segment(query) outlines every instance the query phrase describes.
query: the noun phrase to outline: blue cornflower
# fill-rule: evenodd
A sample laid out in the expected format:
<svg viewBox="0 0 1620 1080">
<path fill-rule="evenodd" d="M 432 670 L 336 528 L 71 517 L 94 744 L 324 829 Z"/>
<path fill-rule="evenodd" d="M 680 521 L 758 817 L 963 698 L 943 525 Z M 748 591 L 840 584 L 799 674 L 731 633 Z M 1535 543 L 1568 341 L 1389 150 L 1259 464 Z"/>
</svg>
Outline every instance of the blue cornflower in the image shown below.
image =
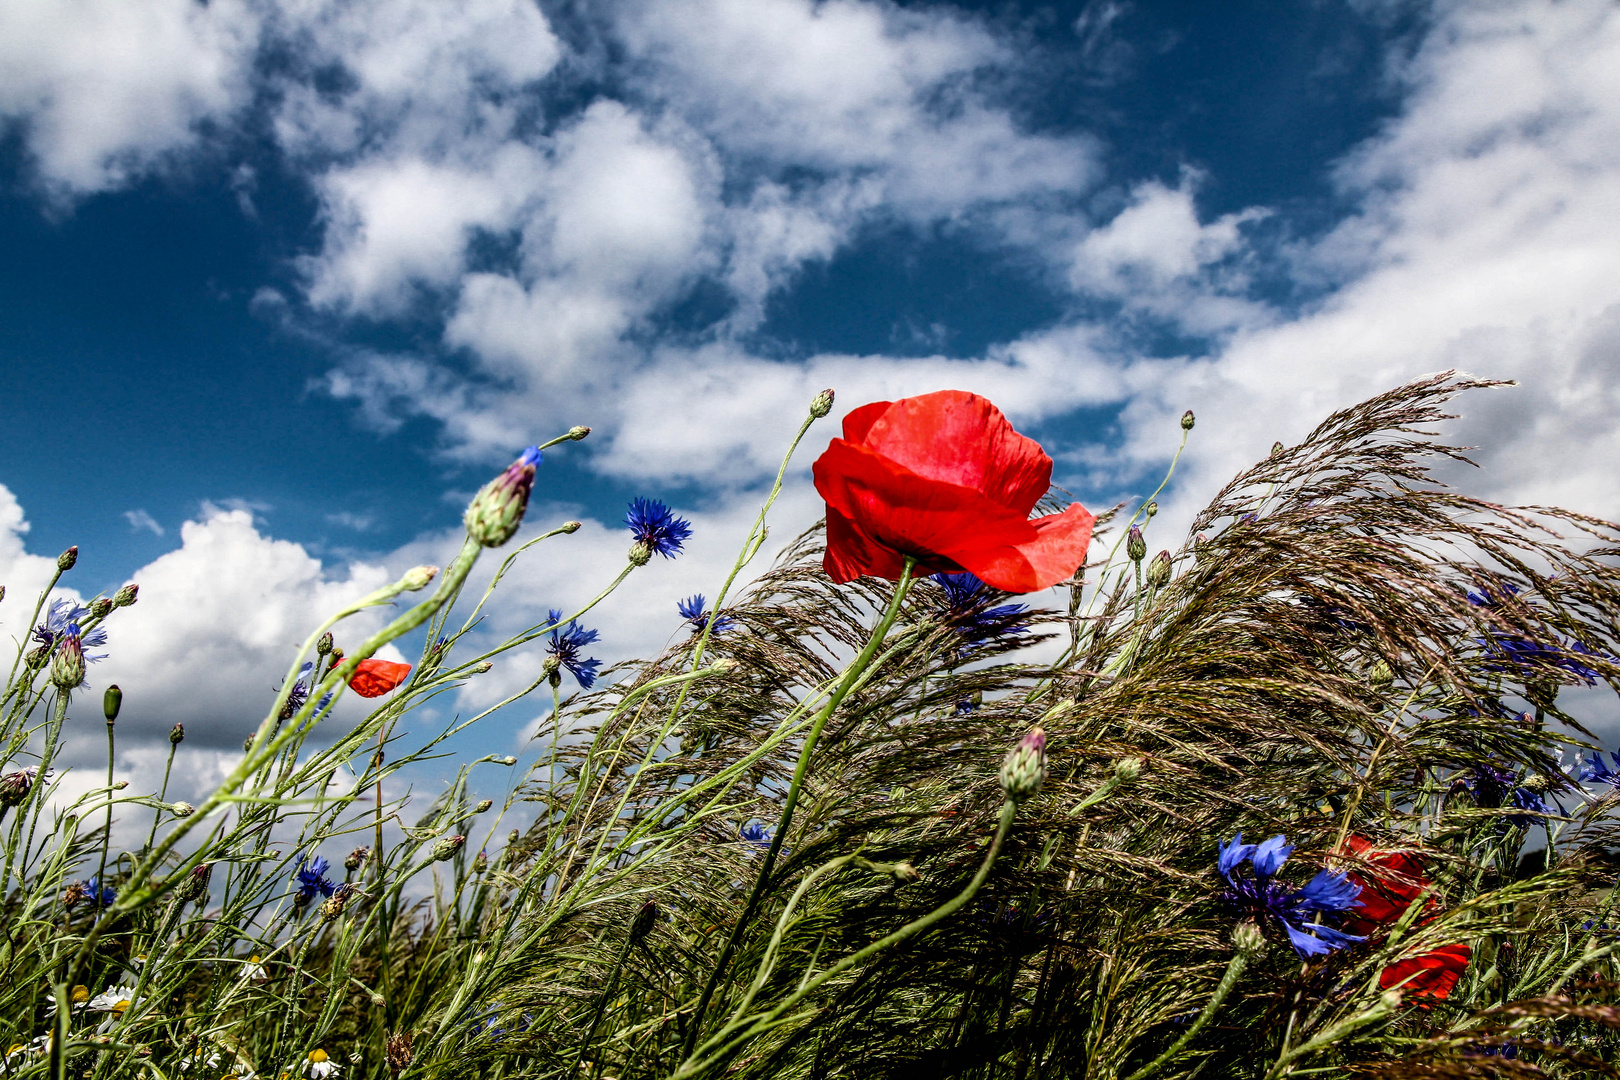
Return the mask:
<svg viewBox="0 0 1620 1080">
<path fill-rule="evenodd" d="M 106 645 L 108 638 L 105 628 L 99 626 L 87 632 L 80 632 L 81 624 L 92 616 L 88 607 L 75 604 L 66 598 L 53 601 L 48 609 L 46 621 L 35 628 L 31 638 L 49 650 L 70 633 L 79 636 L 81 647 L 87 650 Z M 95 662 L 106 658 L 107 654 L 91 654 L 86 652 L 84 658 L 87 662 Z"/>
<path fill-rule="evenodd" d="M 1023 604 L 992 605 L 998 594 L 972 573 L 935 573 L 931 579 L 942 587 L 944 594 L 943 620 L 964 636 L 963 650 L 999 637 L 1026 633 L 1029 609 Z"/>
<path fill-rule="evenodd" d="M 681 551 L 684 543 L 692 534 L 690 522 L 674 515 L 670 508 L 660 501 L 637 497 L 631 501 L 626 518 L 626 523 L 634 538 L 633 554 L 639 547 L 648 558 L 655 553 L 671 559 Z"/>
<path fill-rule="evenodd" d="M 1263 929 L 1281 927 L 1301 958 L 1322 955 L 1365 939 L 1322 924 L 1320 914 L 1346 911 L 1361 906 L 1359 886 L 1349 881 L 1346 874 L 1323 869 L 1300 890 L 1276 880 L 1275 875 L 1293 851 L 1281 834 L 1258 845 L 1243 844 L 1241 831 L 1229 843 L 1219 844 L 1217 867 L 1229 886 L 1220 896 L 1228 906 L 1260 922 Z M 1239 868 L 1246 860 L 1251 866 L 1250 874 L 1239 874 Z M 1306 922 L 1307 916 L 1316 916 L 1316 922 Z"/>
<path fill-rule="evenodd" d="M 313 670 L 315 665 L 307 661 L 301 665 L 299 673 L 292 687 L 289 691 L 287 701 L 280 714 L 283 720 L 290 718 L 305 704 L 314 684 Z M 317 712 L 324 710 L 330 704 L 333 694 L 329 692 L 318 701 Z"/>
<path fill-rule="evenodd" d="M 701 633 L 710 624 L 711 616 L 706 609 L 706 598 L 701 594 L 696 594 L 677 603 L 678 613 L 692 625 L 695 632 Z M 724 633 L 735 624 L 730 617 L 723 615 L 713 616 L 713 634 Z"/>
<path fill-rule="evenodd" d="M 1494 809 L 1511 807 L 1537 814 L 1552 813 L 1551 809 L 1539 793 L 1520 785 L 1514 772 L 1495 765 L 1487 764 L 1473 767 L 1455 780 L 1454 784 L 1467 790 L 1480 807 Z M 1509 826 L 1531 827 L 1538 819 L 1527 815 L 1507 815 L 1498 819 L 1497 830 L 1502 833 Z"/>
<path fill-rule="evenodd" d="M 773 834 L 762 822 L 750 822 L 741 829 L 739 835 L 741 839 L 751 846 L 761 851 L 768 850 Z"/>
<path fill-rule="evenodd" d="M 318 855 L 308 860 L 299 859 L 299 867 L 294 874 L 299 886 L 297 898 L 301 903 L 311 901 L 317 893 L 324 897 L 331 897 L 337 887 L 324 876 L 330 867 L 329 860 Z"/>
<path fill-rule="evenodd" d="M 1577 654 L 1597 657 L 1602 656 L 1578 642 L 1551 644 L 1524 638 L 1501 635 L 1494 635 L 1478 640 L 1488 655 L 1495 656 L 1497 662 L 1486 663 L 1487 670 L 1510 673 L 1527 671 L 1533 673 L 1538 669 L 1557 668 L 1570 673 L 1586 685 L 1593 685 L 1600 676 L 1598 672 L 1580 661 Z"/>
<path fill-rule="evenodd" d="M 1605 783 L 1613 787 L 1620 788 L 1620 772 L 1612 771 L 1603 760 L 1601 752 L 1593 752 L 1588 762 L 1581 768 L 1578 777 L 1581 781 L 1596 781 Z M 1611 752 L 1609 756 L 1620 767 L 1620 752 Z"/>
<path fill-rule="evenodd" d="M 548 622 L 558 624 L 550 634 L 550 642 L 546 650 L 559 666 L 568 670 L 576 679 L 582 689 L 590 689 L 596 678 L 601 661 L 595 659 L 582 659 L 579 654 L 582 648 L 598 639 L 598 632 L 581 627 L 576 621 L 571 620 L 565 628 L 561 626 L 562 612 L 554 609 L 548 612 Z"/>
<path fill-rule="evenodd" d="M 83 899 L 96 908 L 104 908 L 113 904 L 117 896 L 116 890 L 110 886 L 103 886 L 98 876 L 94 876 L 80 884 L 83 891 Z"/>
</svg>

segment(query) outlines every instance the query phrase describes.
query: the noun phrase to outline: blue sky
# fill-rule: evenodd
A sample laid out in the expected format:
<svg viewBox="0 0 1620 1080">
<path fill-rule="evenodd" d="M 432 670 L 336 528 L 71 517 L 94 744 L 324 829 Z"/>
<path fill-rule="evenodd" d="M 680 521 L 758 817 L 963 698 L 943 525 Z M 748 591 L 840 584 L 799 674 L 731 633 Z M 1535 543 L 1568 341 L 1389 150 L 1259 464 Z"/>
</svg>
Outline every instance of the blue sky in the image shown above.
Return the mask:
<svg viewBox="0 0 1620 1080">
<path fill-rule="evenodd" d="M 1471 409 L 1458 434 L 1482 446 L 1475 491 L 1620 514 L 1615 414 L 1620 382 L 1620 13 L 1605 3 L 900 3 L 854 0 L 634 0 L 610 4 L 485 0 L 450 6 L 419 0 L 24 0 L 0 9 L 0 484 L 0 572 L 25 585 L 68 543 L 84 551 L 73 582 L 85 595 L 140 579 L 144 595 L 128 623 L 132 732 L 165 730 L 180 689 L 198 719 L 241 712 L 236 686 L 275 682 L 279 656 L 322 607 L 416 561 L 441 561 L 466 495 L 523 446 L 584 422 L 593 437 L 548 456 L 537 488 L 536 525 L 578 515 L 588 526 L 512 590 L 510 625 L 584 596 L 623 554 L 614 522 L 630 495 L 662 496 L 692 515 L 700 534 L 689 558 L 653 569 L 601 616 L 606 656 L 659 647 L 678 595 L 713 590 L 805 401 L 826 384 L 841 406 L 955 385 L 988 394 L 1057 458 L 1057 481 L 1089 504 L 1138 495 L 1158 479 L 1190 406 L 1200 427 L 1161 524 L 1167 535 L 1233 470 L 1337 408 L 1419 374 L 1454 366 L 1525 383 Z M 820 512 L 801 467 L 784 496 L 777 527 L 792 534 Z M 225 753 L 240 719 L 211 739 Z"/>
</svg>

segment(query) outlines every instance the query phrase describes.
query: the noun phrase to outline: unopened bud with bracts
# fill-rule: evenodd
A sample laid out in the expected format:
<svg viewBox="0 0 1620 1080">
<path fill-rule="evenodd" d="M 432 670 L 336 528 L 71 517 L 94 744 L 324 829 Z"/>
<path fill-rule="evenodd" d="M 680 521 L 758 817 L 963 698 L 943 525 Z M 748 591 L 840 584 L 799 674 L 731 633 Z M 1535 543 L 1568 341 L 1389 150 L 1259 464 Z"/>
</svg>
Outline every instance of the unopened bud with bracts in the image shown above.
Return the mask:
<svg viewBox="0 0 1620 1080">
<path fill-rule="evenodd" d="M 472 869 L 475 874 L 482 874 L 486 872 L 488 868 L 489 862 L 487 851 L 481 850 L 474 857 L 472 865 Z"/>
<path fill-rule="evenodd" d="M 177 723 L 172 726 L 168 739 L 171 744 L 176 746 L 184 741 L 185 735 L 183 724 Z"/>
<path fill-rule="evenodd" d="M 85 661 L 80 636 L 70 631 L 61 637 L 55 649 L 51 664 L 50 681 L 60 691 L 70 691 L 83 684 L 85 673 Z"/>
<path fill-rule="evenodd" d="M 6 590 L 4 585 L 0 583 L 0 602 L 3 602 L 5 595 Z"/>
<path fill-rule="evenodd" d="M 1368 669 L 1367 676 L 1370 683 L 1375 687 L 1389 687 L 1394 681 L 1394 674 L 1389 664 L 1384 659 L 1379 659 Z"/>
<path fill-rule="evenodd" d="M 832 409 L 836 394 L 832 388 L 828 388 L 816 395 L 810 406 L 810 415 L 815 418 L 822 418 L 828 415 Z"/>
<path fill-rule="evenodd" d="M 28 652 L 24 658 L 24 663 L 29 669 L 37 671 L 48 663 L 51 653 L 50 647 L 42 645 Z"/>
<path fill-rule="evenodd" d="M 566 437 L 574 441 L 581 441 L 591 433 L 592 427 L 580 425 L 575 425 L 566 433 Z"/>
<path fill-rule="evenodd" d="M 458 835 L 447 837 L 443 837 L 436 841 L 432 849 L 432 858 L 436 861 L 445 861 L 455 856 L 465 843 L 465 835 Z"/>
<path fill-rule="evenodd" d="M 1273 458 L 1280 456 L 1285 450 L 1284 444 L 1279 441 L 1275 441 L 1270 451 L 1269 456 Z"/>
<path fill-rule="evenodd" d="M 322 634 L 316 644 L 316 652 L 319 657 L 325 657 L 333 650 L 334 642 L 332 634 L 329 631 Z"/>
<path fill-rule="evenodd" d="M 110 726 L 115 721 L 120 711 L 122 699 L 122 690 L 114 683 L 108 687 L 104 694 L 103 706 L 105 719 Z"/>
<path fill-rule="evenodd" d="M 8 807 L 18 805 L 27 800 L 38 774 L 38 766 L 32 766 L 0 776 L 0 806 Z"/>
<path fill-rule="evenodd" d="M 725 657 L 715 660 L 710 666 L 711 670 L 719 674 L 726 674 L 736 670 L 740 667 L 740 663 L 737 659 L 729 657 Z"/>
<path fill-rule="evenodd" d="M 1149 563 L 1146 570 L 1146 580 L 1149 585 L 1156 588 L 1161 588 L 1170 582 L 1172 570 L 1172 560 L 1168 550 L 1161 550 Z"/>
<path fill-rule="evenodd" d="M 492 800 L 486 798 L 475 805 L 474 809 L 474 813 L 483 813 L 489 810 L 493 804 Z"/>
<path fill-rule="evenodd" d="M 432 565 L 421 565 L 410 570 L 401 578 L 401 584 L 404 590 L 414 592 L 426 587 L 439 573 L 440 568 Z"/>
<path fill-rule="evenodd" d="M 1149 500 L 1142 508 L 1142 512 L 1146 521 L 1150 521 L 1155 517 L 1158 512 L 1159 508 L 1156 500 Z"/>
<path fill-rule="evenodd" d="M 179 801 L 169 805 L 169 810 L 174 816 L 182 818 L 189 817 L 195 812 L 192 804 L 184 801 Z"/>
<path fill-rule="evenodd" d="M 646 541 L 637 541 L 631 545 L 628 554 L 628 560 L 632 565 L 637 567 L 646 565 L 650 559 L 652 552 L 652 548 Z"/>
<path fill-rule="evenodd" d="M 527 507 L 537 466 L 542 458 L 538 447 L 529 447 L 505 471 L 485 485 L 468 506 L 464 516 L 464 523 L 469 536 L 483 547 L 500 547 L 517 532 Z"/>
<path fill-rule="evenodd" d="M 1134 562 L 1141 562 L 1146 556 L 1146 544 L 1140 527 L 1133 525 L 1128 532 L 1126 548 L 1128 557 Z"/>
<path fill-rule="evenodd" d="M 116 591 L 112 599 L 113 607 L 124 607 L 131 606 L 137 602 L 139 588 L 138 584 L 128 583 Z"/>
<path fill-rule="evenodd" d="M 1245 920 L 1238 923 L 1233 929 L 1231 936 L 1231 942 L 1235 950 L 1248 960 L 1252 960 L 1262 955 L 1266 948 L 1266 941 L 1262 931 L 1253 921 Z"/>
<path fill-rule="evenodd" d="M 486 660 L 472 666 L 471 673 L 478 674 L 482 674 L 487 673 L 491 670 L 493 666 L 492 662 Z"/>
<path fill-rule="evenodd" d="M 1116 764 L 1114 769 L 1115 775 L 1121 783 L 1132 783 L 1140 777 L 1144 766 L 1142 759 L 1133 756 L 1120 759 Z"/>
<path fill-rule="evenodd" d="M 181 902 L 195 902 L 207 899 L 212 863 L 201 863 L 189 873 L 185 882 L 176 891 Z"/>
<path fill-rule="evenodd" d="M 515 765 L 517 760 L 515 756 L 509 755 L 493 759 L 494 762 L 504 765 L 509 766 Z"/>
<path fill-rule="evenodd" d="M 319 910 L 319 914 L 323 922 L 332 922 L 341 916 L 347 904 L 358 891 L 352 884 L 346 883 L 338 886 L 331 896 L 323 902 Z"/>
<path fill-rule="evenodd" d="M 114 608 L 111 599 L 104 597 L 97 597 L 87 606 L 91 616 L 103 620 Z"/>
<path fill-rule="evenodd" d="M 515 828 L 510 831 L 508 838 L 508 846 L 517 844 L 520 838 L 520 831 Z"/>
<path fill-rule="evenodd" d="M 554 656 L 548 656 L 542 664 L 542 677 L 554 687 L 561 686 L 561 662 L 559 658 Z"/>
<path fill-rule="evenodd" d="M 575 520 L 570 520 L 565 522 L 559 527 L 559 531 L 565 534 L 572 534 L 578 531 L 582 526 L 582 522 Z"/>
<path fill-rule="evenodd" d="M 69 547 L 59 555 L 56 564 L 59 572 L 65 572 L 72 569 L 76 563 L 78 556 L 78 547 L 74 545 Z"/>
<path fill-rule="evenodd" d="M 371 848 L 363 846 L 352 850 L 344 860 L 344 866 L 347 871 L 353 872 L 359 869 L 371 855 Z"/>
<path fill-rule="evenodd" d="M 1184 412 L 1180 421 L 1180 425 L 1184 431 L 1189 431 L 1193 429 L 1195 425 L 1195 417 L 1193 411 L 1189 409 Z"/>
<path fill-rule="evenodd" d="M 1045 732 L 1037 727 L 1030 730 L 1018 744 L 1005 757 L 999 773 L 1000 784 L 1008 799 L 1015 802 L 1021 802 L 1037 794 L 1046 776 L 1045 757 Z"/>
<path fill-rule="evenodd" d="M 633 918 L 629 931 L 630 941 L 639 941 L 645 938 L 659 919 L 660 911 L 659 906 L 655 901 L 649 900 L 641 905 Z"/>
</svg>

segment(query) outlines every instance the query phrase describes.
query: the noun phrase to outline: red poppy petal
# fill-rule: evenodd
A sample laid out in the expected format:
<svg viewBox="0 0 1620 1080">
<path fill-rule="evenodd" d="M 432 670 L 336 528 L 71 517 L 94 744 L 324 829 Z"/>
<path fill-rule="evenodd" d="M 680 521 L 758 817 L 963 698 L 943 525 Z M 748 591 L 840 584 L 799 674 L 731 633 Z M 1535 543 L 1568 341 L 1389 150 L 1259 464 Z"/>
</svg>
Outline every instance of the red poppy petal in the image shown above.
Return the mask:
<svg viewBox="0 0 1620 1080">
<path fill-rule="evenodd" d="M 894 403 L 886 401 L 877 401 L 860 406 L 848 413 L 843 420 L 843 438 L 858 444 L 864 443 L 869 430 L 875 421 L 883 415 Z"/>
<path fill-rule="evenodd" d="M 826 517 L 826 551 L 824 557 L 824 570 L 835 583 L 845 583 L 866 574 L 897 581 L 903 570 L 903 558 L 899 553 L 872 540 L 851 519 L 829 505 Z"/>
<path fill-rule="evenodd" d="M 973 489 L 1020 517 L 1025 517 L 1049 488 L 1052 462 L 1036 442 L 1017 433 L 1003 415 L 988 399 L 962 391 L 948 390 L 901 400 L 888 405 L 881 413 L 860 420 L 868 426 L 863 439 L 854 440 L 921 477 Z"/>
<path fill-rule="evenodd" d="M 1073 504 L 1061 513 L 1043 516 L 1030 522 L 1037 534 L 1034 540 L 992 553 L 972 565 L 959 552 L 956 559 L 982 580 L 1005 592 L 1022 593 L 1044 589 L 1067 579 L 1084 563 L 1095 519 L 1091 513 L 1078 504 Z"/>
<path fill-rule="evenodd" d="M 1454 943 L 1441 946 L 1429 952 L 1401 960 L 1387 967 L 1381 972 L 1379 980 L 1381 988 L 1386 989 L 1398 986 L 1406 996 L 1445 999 L 1455 987 L 1471 961 L 1471 948 L 1467 944 Z"/>
<path fill-rule="evenodd" d="M 358 694 L 364 697 L 376 697 L 393 690 L 405 680 L 411 669 L 410 664 L 372 658 L 360 661 L 348 684 Z"/>
</svg>

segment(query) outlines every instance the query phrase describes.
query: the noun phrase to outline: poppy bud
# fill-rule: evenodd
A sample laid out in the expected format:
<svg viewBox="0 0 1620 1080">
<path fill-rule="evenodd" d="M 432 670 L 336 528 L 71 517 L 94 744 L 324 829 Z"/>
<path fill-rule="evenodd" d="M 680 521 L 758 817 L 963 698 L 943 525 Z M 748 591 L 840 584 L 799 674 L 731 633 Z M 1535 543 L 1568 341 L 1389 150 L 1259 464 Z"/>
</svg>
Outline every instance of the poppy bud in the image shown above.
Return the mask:
<svg viewBox="0 0 1620 1080">
<path fill-rule="evenodd" d="M 327 655 L 332 651 L 334 643 L 331 632 L 325 632 L 318 640 L 316 644 L 316 649 L 317 655 L 323 657 Z"/>
<path fill-rule="evenodd" d="M 75 544 L 62 552 L 57 559 L 57 567 L 59 572 L 65 572 L 72 569 L 76 563 L 78 556 L 78 548 Z"/>
<path fill-rule="evenodd" d="M 1189 431 L 1193 429 L 1195 425 L 1195 418 L 1192 410 L 1188 410 L 1183 413 L 1180 421 L 1180 425 L 1184 431 Z"/>
<path fill-rule="evenodd" d="M 119 687 L 115 684 L 108 687 L 104 694 L 104 714 L 109 726 L 115 721 L 120 710 L 122 698 L 122 693 Z"/>
<path fill-rule="evenodd" d="M 592 429 L 588 426 L 577 425 L 570 428 L 566 435 L 570 440 L 577 441 L 583 440 L 591 433 Z"/>
<path fill-rule="evenodd" d="M 1156 500 L 1150 500 L 1141 508 L 1145 521 L 1150 521 L 1157 513 L 1159 508 Z"/>
<path fill-rule="evenodd" d="M 370 856 L 372 850 L 368 847 L 358 847 L 349 853 L 344 862 L 345 870 L 352 872 L 358 870 Z"/>
<path fill-rule="evenodd" d="M 1250 961 L 1265 953 L 1266 944 L 1263 933 L 1253 921 L 1245 920 L 1235 926 L 1231 935 L 1231 941 L 1235 950 Z"/>
<path fill-rule="evenodd" d="M 631 564 L 638 567 L 646 565 L 650 559 L 652 552 L 651 546 L 644 541 L 637 541 L 629 548 L 628 559 Z"/>
<path fill-rule="evenodd" d="M 646 937 L 658 920 L 660 912 L 659 906 L 655 901 L 649 900 L 640 906 L 632 920 L 629 932 L 629 936 L 632 941 L 638 941 Z"/>
<path fill-rule="evenodd" d="M 813 400 L 810 406 L 810 415 L 815 418 L 823 418 L 831 412 L 835 397 L 835 392 L 831 387 L 819 393 Z"/>
<path fill-rule="evenodd" d="M 439 567 L 430 565 L 424 565 L 413 568 L 402 577 L 401 582 L 404 591 L 417 591 L 427 586 L 439 572 Z"/>
<path fill-rule="evenodd" d="M 50 678 L 53 685 L 60 691 L 69 691 L 83 684 L 85 672 L 85 663 L 80 636 L 70 631 L 63 635 L 53 657 Z"/>
<path fill-rule="evenodd" d="M 134 605 L 137 599 L 139 586 L 134 583 L 129 583 L 117 590 L 112 599 L 114 607 L 125 607 Z"/>
<path fill-rule="evenodd" d="M 170 745 L 178 745 L 184 741 L 185 736 L 183 724 L 177 722 L 171 729 L 169 736 Z"/>
<path fill-rule="evenodd" d="M 582 526 L 582 522 L 575 520 L 565 521 L 559 528 L 559 531 L 565 534 L 571 534 L 578 531 Z"/>
<path fill-rule="evenodd" d="M 450 859 L 461 849 L 465 842 L 465 835 L 457 835 L 449 837 L 442 837 L 435 843 L 432 849 L 432 856 L 435 861 L 442 861 Z"/>
<path fill-rule="evenodd" d="M 491 799 L 483 799 L 474 808 L 474 813 L 482 813 L 487 811 L 492 808 L 493 803 Z"/>
<path fill-rule="evenodd" d="M 169 809 L 174 816 L 181 818 L 190 817 L 194 812 L 194 807 L 188 803 L 181 800 L 170 805 Z"/>
<path fill-rule="evenodd" d="M 482 874 L 486 872 L 488 868 L 488 857 L 486 851 L 480 850 L 474 858 L 472 867 L 474 874 Z"/>
<path fill-rule="evenodd" d="M 1014 802 L 1021 802 L 1035 795 L 1040 789 L 1045 777 L 1045 734 L 1041 728 L 1035 727 L 1005 757 L 999 773 L 1000 783 L 1007 798 Z"/>
<path fill-rule="evenodd" d="M 1127 539 L 1127 555 L 1134 562 L 1140 562 L 1146 557 L 1146 545 L 1140 527 L 1133 525 L 1129 531 Z"/>
<path fill-rule="evenodd" d="M 1146 579 L 1149 585 L 1155 588 L 1161 588 L 1170 581 L 1172 570 L 1170 553 L 1166 550 L 1161 550 L 1151 561 L 1148 565 L 1146 573 Z"/>
<path fill-rule="evenodd" d="M 105 618 L 113 608 L 113 603 L 111 599 L 103 597 L 97 597 L 87 606 L 92 617 L 99 618 Z"/>
<path fill-rule="evenodd" d="M 0 806 L 17 806 L 27 799 L 38 772 L 38 767 L 29 767 L 24 769 L 5 774 L 0 777 Z"/>
<path fill-rule="evenodd" d="M 464 523 L 469 536 L 484 547 L 499 547 L 508 541 L 517 531 L 527 507 L 537 465 L 542 460 L 538 447 L 530 447 L 501 474 L 486 484 L 469 505 L 464 516 Z"/>
</svg>

